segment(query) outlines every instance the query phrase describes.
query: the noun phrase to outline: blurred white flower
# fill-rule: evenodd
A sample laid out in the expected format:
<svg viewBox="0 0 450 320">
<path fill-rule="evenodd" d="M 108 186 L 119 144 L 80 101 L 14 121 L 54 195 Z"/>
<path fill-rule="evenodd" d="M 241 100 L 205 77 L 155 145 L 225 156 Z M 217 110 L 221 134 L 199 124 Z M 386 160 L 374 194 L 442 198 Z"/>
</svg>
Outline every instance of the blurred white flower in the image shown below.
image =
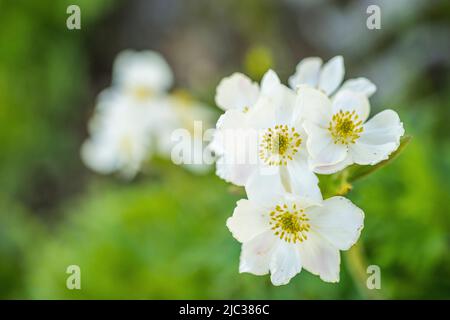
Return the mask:
<svg viewBox="0 0 450 320">
<path fill-rule="evenodd" d="M 93 170 L 104 174 L 108 174 L 118 171 L 124 178 L 132 178 L 139 170 L 143 161 L 147 158 L 149 151 L 151 140 L 146 114 L 148 111 L 133 104 L 129 97 L 119 94 L 113 91 L 106 91 L 99 98 L 99 108 L 90 121 L 89 126 L 90 137 L 83 145 L 81 151 L 82 159 L 87 166 Z"/>
<path fill-rule="evenodd" d="M 370 112 L 370 106 L 366 95 L 349 90 L 340 90 L 331 100 L 322 92 L 306 85 L 301 85 L 298 89 L 298 108 L 302 110 L 304 121 L 303 126 L 308 135 L 307 146 L 310 156 L 310 164 L 315 173 L 330 174 L 341 170 L 353 163 L 364 165 L 373 165 L 388 158 L 390 154 L 398 148 L 400 143 L 400 138 L 404 133 L 403 125 L 395 111 L 391 110 L 384 110 L 366 122 Z"/>
<path fill-rule="evenodd" d="M 173 75 L 170 67 L 166 61 L 159 53 L 152 51 L 139 51 L 127 50 L 118 54 L 113 66 L 113 85 L 138 101 L 145 101 L 161 94 L 165 94 L 169 90 L 173 83 Z"/>
<path fill-rule="evenodd" d="M 181 164 L 187 169 L 195 173 L 201 174 L 209 171 L 213 161 L 205 157 L 212 157 L 211 153 L 207 148 L 210 137 L 207 136 L 213 126 L 216 116 L 214 112 L 207 106 L 196 100 L 185 90 L 177 90 L 166 99 L 168 109 L 171 109 L 176 116 L 176 120 L 167 135 L 161 135 L 162 140 L 160 144 L 163 150 L 171 154 L 172 159 L 174 163 Z M 178 158 L 175 161 L 174 157 Z"/>
<path fill-rule="evenodd" d="M 295 93 L 290 89 L 282 84 L 274 71 L 269 70 L 262 79 L 260 93 L 256 101 L 247 105 L 249 99 L 242 99 L 237 103 L 228 105 L 229 109 L 220 118 L 217 124 L 217 129 L 210 147 L 218 157 L 216 174 L 222 178 L 239 186 L 246 186 L 250 184 L 260 185 L 270 189 L 270 179 L 280 180 L 288 191 L 292 190 L 316 199 L 321 199 L 317 178 L 308 166 L 308 155 L 306 147 L 306 135 L 302 126 L 301 113 L 294 109 L 295 105 Z M 237 76 L 233 76 L 220 84 L 218 88 L 220 101 L 225 101 L 225 95 L 221 91 L 232 81 L 237 81 Z M 236 88 L 254 90 L 254 86 L 248 86 L 248 81 L 241 81 L 242 86 L 230 86 Z M 228 96 L 237 97 L 240 93 L 228 90 Z M 245 92 L 241 92 L 242 96 L 248 97 Z M 242 107 L 250 107 L 243 112 Z"/>
<path fill-rule="evenodd" d="M 227 220 L 227 226 L 237 240 L 242 243 L 239 271 L 260 275 L 271 273 L 271 280 L 274 285 L 285 285 L 303 268 L 316 275 L 326 282 L 338 282 L 340 267 L 340 250 L 348 250 L 358 239 L 363 226 L 364 214 L 362 210 L 357 207 L 347 199 L 342 197 L 333 197 L 323 201 L 313 200 L 285 192 L 282 186 L 274 181 L 270 189 L 248 188 L 247 193 L 248 199 L 239 200 L 232 216 Z"/>
<path fill-rule="evenodd" d="M 81 152 L 83 161 L 90 168 L 98 172 L 106 174 L 118 171 L 123 177 L 132 178 L 140 170 L 144 161 L 154 155 L 158 155 L 164 158 L 170 158 L 173 145 L 171 135 L 175 129 L 186 128 L 191 130 L 195 120 L 212 123 L 211 116 L 206 107 L 192 99 L 183 98 L 178 94 L 172 95 L 168 92 L 173 82 L 173 77 L 170 67 L 161 55 L 152 51 L 138 51 L 126 50 L 118 55 L 114 63 L 112 87 L 105 90 L 100 94 L 93 117 L 90 122 L 89 130 L 90 138 L 83 144 Z M 194 165 L 188 167 L 196 172 L 205 171 L 207 167 L 200 165 Z M 205 144 L 201 140 L 201 148 Z M 191 139 L 198 139 L 192 135 Z"/>
<path fill-rule="evenodd" d="M 362 77 L 345 81 L 341 88 L 340 86 L 344 78 L 344 62 L 342 56 L 336 56 L 328 61 L 327 63 L 323 64 L 322 59 L 317 57 L 311 57 L 301 60 L 296 67 L 296 73 L 289 78 L 289 84 L 291 88 L 296 89 L 301 85 L 309 85 L 323 91 L 329 96 L 336 92 L 336 94 L 341 90 L 348 90 L 364 94 L 369 98 L 376 90 L 376 86 L 369 80 Z"/>
</svg>

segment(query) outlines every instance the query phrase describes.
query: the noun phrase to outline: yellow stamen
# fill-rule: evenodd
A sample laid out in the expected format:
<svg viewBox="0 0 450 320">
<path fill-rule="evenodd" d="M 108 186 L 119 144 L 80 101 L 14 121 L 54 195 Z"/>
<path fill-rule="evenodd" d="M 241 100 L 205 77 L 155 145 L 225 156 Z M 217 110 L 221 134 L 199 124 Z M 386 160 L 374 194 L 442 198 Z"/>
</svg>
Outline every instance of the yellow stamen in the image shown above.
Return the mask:
<svg viewBox="0 0 450 320">
<path fill-rule="evenodd" d="M 363 130 L 362 122 L 357 114 L 355 110 L 351 111 L 345 111 L 341 110 L 332 116 L 332 120 L 330 121 L 328 129 L 332 136 L 335 144 L 343 144 L 347 145 L 354 142 L 359 138 L 361 133 Z"/>
<path fill-rule="evenodd" d="M 144 86 L 136 86 L 136 87 L 132 89 L 132 94 L 136 99 L 140 101 L 144 101 L 151 97 L 153 94 L 152 90 Z"/>
<path fill-rule="evenodd" d="M 274 210 L 270 212 L 270 222 L 271 228 L 276 236 L 285 241 L 289 243 L 293 243 L 302 242 L 307 239 L 306 235 L 310 229 L 309 220 L 303 209 L 298 209 L 296 205 L 288 206 L 285 204 L 282 209 L 280 206 L 276 206 Z"/>
<path fill-rule="evenodd" d="M 290 128 L 286 125 L 278 125 L 267 129 L 263 134 L 260 146 L 259 156 L 267 165 L 287 165 L 288 160 L 292 160 L 294 155 L 297 153 L 302 142 L 300 136 L 294 128 Z"/>
</svg>

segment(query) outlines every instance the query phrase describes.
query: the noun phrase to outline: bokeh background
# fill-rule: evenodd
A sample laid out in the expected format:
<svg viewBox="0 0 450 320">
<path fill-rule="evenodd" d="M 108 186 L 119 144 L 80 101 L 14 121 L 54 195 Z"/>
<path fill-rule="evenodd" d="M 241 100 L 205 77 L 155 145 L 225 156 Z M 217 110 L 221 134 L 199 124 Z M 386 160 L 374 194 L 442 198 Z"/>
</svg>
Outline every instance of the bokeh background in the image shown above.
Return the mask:
<svg viewBox="0 0 450 320">
<path fill-rule="evenodd" d="M 156 0 L 10 1 L 0 0 L 0 298 L 53 299 L 103 298 L 172 299 L 219 298 L 274 299 L 386 299 L 450 298 L 450 126 L 450 2 L 417 0 L 354 1 L 296 0 Z M 346 78 L 365 76 L 378 85 L 378 91 L 371 99 L 373 113 L 389 107 L 398 111 L 412 140 L 395 162 L 356 184 L 348 196 L 367 213 L 359 249 L 363 265 L 375 264 L 381 267 L 381 290 L 368 291 L 364 284 L 365 270 L 352 267 L 352 256 L 342 254 L 340 284 L 328 284 L 304 271 L 286 286 L 272 287 L 269 278 L 238 273 L 239 246 L 224 225 L 240 195 L 212 172 L 200 177 L 163 160 L 154 160 L 146 171 L 131 182 L 90 172 L 80 161 L 79 147 L 87 135 L 87 122 L 93 111 L 96 95 L 110 84 L 112 64 L 117 53 L 126 48 L 156 50 L 164 55 L 174 69 L 177 87 L 186 89 L 220 115 L 214 104 L 214 91 L 220 79 L 236 71 L 244 72 L 256 80 L 271 66 L 285 82 L 301 58 L 316 55 L 326 60 L 339 53 L 345 57 Z M 72 264 L 80 265 L 82 290 L 66 290 L 66 267 Z M 69 4 L 80 5 L 82 29 L 71 31 L 66 28 L 66 9 Z M 381 7 L 381 30 L 368 30 L 366 9 L 372 3 Z"/>
</svg>

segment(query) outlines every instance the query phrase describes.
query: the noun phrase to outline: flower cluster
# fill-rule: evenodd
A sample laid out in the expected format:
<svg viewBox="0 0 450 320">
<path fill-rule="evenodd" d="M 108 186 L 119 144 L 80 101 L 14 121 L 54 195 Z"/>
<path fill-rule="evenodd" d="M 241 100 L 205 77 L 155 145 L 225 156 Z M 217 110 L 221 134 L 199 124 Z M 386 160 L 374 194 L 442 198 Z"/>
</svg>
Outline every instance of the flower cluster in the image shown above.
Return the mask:
<svg viewBox="0 0 450 320">
<path fill-rule="evenodd" d="M 351 164 L 374 165 L 385 159 L 400 146 L 400 138 L 405 132 L 396 111 L 386 110 L 369 119 L 370 105 L 368 99 L 376 90 L 375 85 L 365 78 L 350 79 L 342 84 L 344 76 L 343 58 L 338 56 L 323 64 L 320 58 L 306 58 L 297 65 L 295 74 L 289 78 L 289 87 L 282 84 L 274 71 L 270 70 L 264 75 L 260 85 L 251 81 L 247 76 L 237 73 L 223 79 L 217 87 L 216 104 L 225 111 L 218 121 L 210 147 L 217 155 L 216 172 L 223 179 L 236 185 L 245 187 L 247 199 L 239 200 L 233 214 L 227 221 L 227 225 L 233 235 L 242 245 L 239 270 L 257 275 L 271 274 L 271 280 L 274 285 L 285 285 L 303 268 L 329 282 L 339 282 L 340 250 L 348 250 L 358 239 L 364 223 L 364 212 L 347 199 L 340 196 L 323 199 L 316 174 L 332 174 L 342 170 Z"/>
<path fill-rule="evenodd" d="M 128 50 L 119 54 L 114 62 L 112 86 L 106 89 L 99 95 L 94 114 L 89 124 L 89 130 L 90 136 L 82 146 L 81 155 L 84 162 L 89 168 L 100 173 L 107 174 L 115 172 L 126 178 L 133 178 L 142 167 L 143 163 L 154 154 L 169 159 L 174 143 L 171 138 L 172 131 L 182 128 L 190 132 L 194 120 L 211 121 L 212 118 L 208 108 L 193 99 L 184 91 L 168 93 L 173 83 L 173 74 L 166 60 L 158 53 L 151 51 L 145 51 L 139 52 Z"/>
</svg>

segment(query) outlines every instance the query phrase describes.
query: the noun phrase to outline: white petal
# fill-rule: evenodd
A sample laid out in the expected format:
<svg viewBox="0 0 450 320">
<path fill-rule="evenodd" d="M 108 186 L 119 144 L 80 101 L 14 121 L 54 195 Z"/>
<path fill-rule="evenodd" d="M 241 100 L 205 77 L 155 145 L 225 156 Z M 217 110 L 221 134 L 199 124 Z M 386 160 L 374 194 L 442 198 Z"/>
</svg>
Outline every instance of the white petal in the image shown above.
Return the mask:
<svg viewBox="0 0 450 320">
<path fill-rule="evenodd" d="M 315 174 L 311 171 L 307 162 L 307 159 L 296 156 L 293 161 L 289 161 L 286 168 L 288 172 L 289 178 L 290 192 L 300 196 L 309 198 L 318 201 L 322 200 L 322 196 L 318 184 L 319 181 Z"/>
<path fill-rule="evenodd" d="M 332 106 L 333 114 L 339 112 L 340 110 L 345 111 L 356 111 L 359 117 L 358 120 L 361 120 L 363 123 L 368 118 L 370 111 L 370 105 L 368 100 L 366 96 L 360 93 L 355 92 L 347 90 L 340 90 L 334 97 Z"/>
<path fill-rule="evenodd" d="M 323 281 L 330 282 L 339 282 L 340 260 L 340 251 L 319 235 L 309 231 L 307 240 L 302 242 L 299 246 L 299 250 L 303 267 L 314 275 L 318 275 Z"/>
<path fill-rule="evenodd" d="M 330 133 L 327 128 L 320 127 L 313 123 L 306 121 L 303 125 L 304 129 L 308 136 L 306 145 L 309 153 L 313 158 L 317 157 L 333 140 Z"/>
<path fill-rule="evenodd" d="M 360 141 L 369 144 L 380 144 L 389 143 L 393 142 L 399 144 L 400 138 L 404 133 L 403 125 L 398 115 L 395 111 L 387 109 L 381 112 L 372 117 L 368 122 L 364 124 L 364 129 L 360 138 L 356 141 Z"/>
<path fill-rule="evenodd" d="M 343 197 L 336 196 L 323 201 L 323 206 L 311 208 L 308 214 L 310 220 L 311 230 L 318 233 L 324 238 L 328 240 L 332 245 L 341 250 L 348 250 L 358 239 L 364 224 L 364 212 L 349 200 Z"/>
<path fill-rule="evenodd" d="M 223 132 L 224 131 L 215 129 L 213 134 L 211 142 L 208 144 L 207 148 L 213 152 L 216 156 L 219 155 L 223 154 L 224 150 L 224 139 Z"/>
<path fill-rule="evenodd" d="M 249 125 L 247 125 L 249 118 L 246 114 L 238 110 L 227 110 L 225 113 L 220 116 L 217 122 L 216 127 L 219 129 L 243 129 L 247 127 Z"/>
<path fill-rule="evenodd" d="M 275 99 L 274 103 L 276 106 L 276 116 L 275 114 L 277 124 L 281 125 L 282 124 L 286 124 L 290 126 L 294 123 L 296 119 L 294 117 L 294 112 L 296 105 L 296 101 L 297 97 L 294 91 L 287 87 L 281 84 L 278 95 L 273 99 Z"/>
<path fill-rule="evenodd" d="M 284 124 L 291 125 L 293 121 L 293 115 L 297 97 L 293 90 L 281 84 L 277 84 L 272 90 L 270 95 L 261 95 L 257 100 L 253 108 L 250 109 L 247 113 L 252 127 L 261 129 L 271 127 L 271 126 Z"/>
<path fill-rule="evenodd" d="M 252 82 L 250 78 L 240 73 L 235 73 L 230 76 L 222 79 L 217 88 L 215 99 L 217 105 L 224 110 L 233 109 L 241 110 L 246 107 L 251 108 L 257 99 L 259 94 L 259 87 L 257 83 Z"/>
<path fill-rule="evenodd" d="M 404 130 L 397 113 L 391 110 L 385 110 L 372 118 L 365 124 L 363 132 L 358 140 L 350 146 L 350 153 L 354 161 L 359 164 L 366 165 L 368 164 L 373 165 L 388 158 L 391 153 L 397 149 L 400 143 L 400 137 L 404 134 Z"/>
<path fill-rule="evenodd" d="M 279 168 L 275 166 L 269 167 L 260 167 L 253 172 L 251 176 L 248 180 L 246 184 L 246 190 L 247 196 L 250 200 L 263 206 L 270 206 L 277 202 L 287 191 L 285 189 L 282 184 Z M 267 168 L 267 171 L 263 170 Z M 269 169 L 275 169 L 273 171 Z"/>
<path fill-rule="evenodd" d="M 264 75 L 261 81 L 261 94 L 269 97 L 274 94 L 277 94 L 277 90 L 278 91 L 281 84 L 280 80 L 278 76 L 273 70 L 269 69 Z"/>
<path fill-rule="evenodd" d="M 249 119 L 249 127 L 256 129 L 264 129 L 276 125 L 277 119 L 276 115 L 278 110 L 277 106 L 272 98 L 264 96 L 260 96 L 256 103 L 254 107 L 249 110 L 246 114 Z"/>
<path fill-rule="evenodd" d="M 117 168 L 118 164 L 114 153 L 114 149 L 105 145 L 102 141 L 96 141 L 90 139 L 83 143 L 81 150 L 81 157 L 85 165 L 91 169 L 100 173 L 104 174 L 108 174 L 114 172 Z"/>
<path fill-rule="evenodd" d="M 250 162 L 251 156 L 248 156 L 248 149 L 244 142 L 244 145 L 239 145 L 238 139 L 240 134 L 235 132 L 235 141 L 225 142 L 223 149 L 224 151 L 222 155 L 221 154 L 216 162 L 216 174 L 221 178 L 228 182 L 232 183 L 238 186 L 243 186 L 247 183 L 248 179 L 256 169 L 258 167 Z"/>
<path fill-rule="evenodd" d="M 219 158 L 216 162 L 216 175 L 227 182 L 234 184 L 237 186 L 243 186 L 247 183 L 248 179 L 254 171 L 255 167 L 251 165 L 245 164 L 235 164 L 235 157 L 229 157 L 225 155 Z"/>
<path fill-rule="evenodd" d="M 359 93 L 363 94 L 368 98 L 373 95 L 376 91 L 376 86 L 369 80 L 365 78 L 362 77 L 354 79 L 350 79 L 344 82 L 344 83 L 339 90 L 348 90 Z"/>
<path fill-rule="evenodd" d="M 243 243 L 241 251 L 239 271 L 241 273 L 251 273 L 257 275 L 264 275 L 268 273 L 273 250 L 276 244 L 277 240 L 271 231 L 266 231 L 247 242 Z"/>
<path fill-rule="evenodd" d="M 328 61 L 323 67 L 319 77 L 318 87 L 322 90 L 328 95 L 332 94 L 339 86 L 342 82 L 345 72 L 344 67 L 343 56 L 336 56 Z"/>
<path fill-rule="evenodd" d="M 332 106 L 331 101 L 325 94 L 318 90 L 306 85 L 300 85 L 297 90 L 297 99 L 295 108 L 296 108 L 295 114 L 304 118 L 304 120 L 323 127 L 327 127 L 331 119 L 332 115 Z"/>
<path fill-rule="evenodd" d="M 289 193 L 284 196 L 283 201 L 284 204 L 291 205 L 295 204 L 300 208 L 301 208 L 305 209 L 310 207 L 321 206 L 323 201 L 322 199 L 317 199 L 304 197 L 300 195 Z"/>
<path fill-rule="evenodd" d="M 242 243 L 249 241 L 258 235 L 270 229 L 268 213 L 254 202 L 246 199 L 242 199 L 238 201 L 233 214 L 227 221 L 227 226 L 230 231 L 237 240 Z"/>
<path fill-rule="evenodd" d="M 227 181 L 235 184 L 239 186 L 243 186 L 256 166 L 251 161 L 256 158 L 257 149 L 255 146 L 257 142 L 257 132 L 248 128 L 248 115 L 240 111 L 232 109 L 225 112 L 219 119 L 217 125 L 218 129 L 215 134 L 212 146 L 218 154 L 219 158 L 216 163 L 216 172 L 218 176 Z"/>
<path fill-rule="evenodd" d="M 326 166 L 335 165 L 345 160 L 348 154 L 347 148 L 343 145 L 339 144 L 335 144 L 335 143 L 331 141 L 322 150 L 316 157 L 310 159 L 310 163 L 314 171 L 318 167 Z"/>
<path fill-rule="evenodd" d="M 260 98 L 257 103 L 259 105 L 269 105 L 275 111 L 275 117 L 271 121 L 277 121 L 277 124 L 284 124 L 291 120 L 296 98 L 295 92 L 281 83 L 276 73 L 272 70 L 268 70 L 263 77 L 261 84 L 261 93 Z M 256 113 L 265 113 L 268 111 L 261 111 L 253 112 Z"/>
<path fill-rule="evenodd" d="M 288 284 L 291 279 L 297 274 L 300 273 L 302 266 L 300 257 L 300 253 L 296 245 L 291 243 L 287 243 L 281 240 L 282 241 L 277 241 L 276 247 L 274 250 L 270 264 L 271 280 L 272 284 L 277 286 L 282 285 Z"/>
<path fill-rule="evenodd" d="M 322 60 L 317 57 L 309 57 L 311 58 L 306 58 L 300 61 L 296 67 L 296 73 L 289 78 L 289 84 L 292 89 L 296 89 L 299 85 L 306 84 L 316 88 L 319 80 L 320 71 L 322 64 Z"/>
<path fill-rule="evenodd" d="M 342 170 L 353 163 L 352 157 L 348 154 L 347 155 L 344 160 L 332 165 L 316 166 L 315 166 L 313 161 L 310 160 L 310 166 L 313 167 L 314 172 L 318 174 L 332 174 Z"/>
<path fill-rule="evenodd" d="M 130 89 L 132 90 L 141 87 L 156 91 L 164 91 L 169 89 L 173 82 L 173 75 L 170 67 L 162 55 L 153 51 L 137 51 L 127 50 L 120 53 L 115 60 L 113 70 L 113 83 L 126 89 Z"/>
<path fill-rule="evenodd" d="M 399 147 L 394 143 L 388 143 L 380 145 L 371 145 L 358 142 L 350 147 L 350 152 L 353 159 L 355 163 L 362 165 L 374 165 L 380 162 L 389 158 L 389 154 L 390 154 Z"/>
<path fill-rule="evenodd" d="M 305 123 L 304 128 L 308 135 L 307 146 L 309 154 L 310 152 L 311 158 L 310 162 L 314 167 L 321 166 L 326 166 L 336 164 L 344 160 L 347 155 L 347 146 L 340 144 L 335 144 L 328 130 L 322 128 L 310 123 Z"/>
</svg>

